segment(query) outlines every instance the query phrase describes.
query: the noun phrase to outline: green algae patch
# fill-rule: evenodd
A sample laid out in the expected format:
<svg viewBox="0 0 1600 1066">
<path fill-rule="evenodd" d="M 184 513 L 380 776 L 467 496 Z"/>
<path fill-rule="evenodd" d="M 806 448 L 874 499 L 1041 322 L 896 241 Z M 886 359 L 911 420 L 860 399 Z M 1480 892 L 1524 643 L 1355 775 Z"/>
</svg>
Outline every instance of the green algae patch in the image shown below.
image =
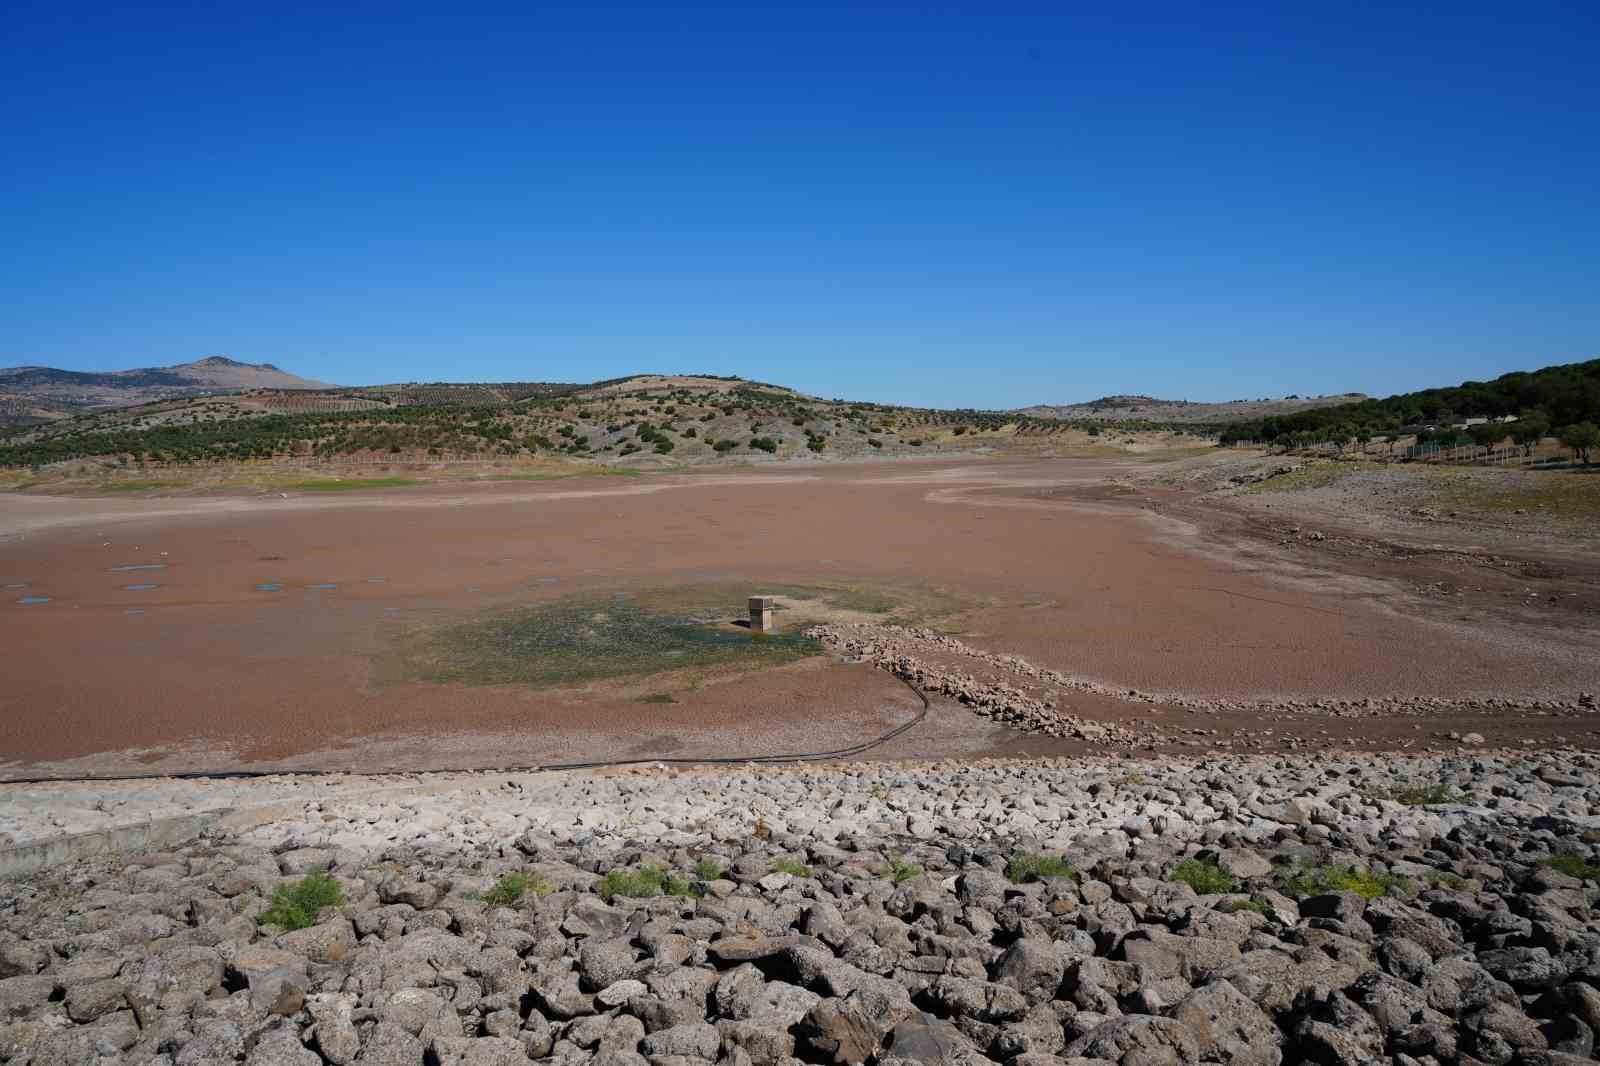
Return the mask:
<svg viewBox="0 0 1600 1066">
<path fill-rule="evenodd" d="M 528 685 L 553 687 L 607 679 L 709 667 L 768 669 L 823 652 L 822 645 L 793 631 L 757 634 L 730 623 L 729 618 L 709 619 L 680 610 L 643 606 L 633 598 L 563 600 L 521 608 L 488 619 L 463 623 L 414 635 L 402 652 L 408 675 L 419 680 L 474 685 Z"/>
</svg>

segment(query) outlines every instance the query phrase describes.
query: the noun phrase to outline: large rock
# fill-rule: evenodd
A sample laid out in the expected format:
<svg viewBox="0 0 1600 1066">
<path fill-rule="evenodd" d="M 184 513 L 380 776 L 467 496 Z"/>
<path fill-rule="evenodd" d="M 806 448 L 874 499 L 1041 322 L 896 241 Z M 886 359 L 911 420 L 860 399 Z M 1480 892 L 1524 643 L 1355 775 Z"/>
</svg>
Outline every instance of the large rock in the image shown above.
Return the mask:
<svg viewBox="0 0 1600 1066">
<path fill-rule="evenodd" d="M 250 1002 L 253 1009 L 261 1013 L 289 1017 L 298 1013 L 304 1003 L 309 983 L 307 977 L 301 970 L 290 967 L 281 967 L 252 976 L 249 987 Z"/>
<path fill-rule="evenodd" d="M 819 1001 L 805 1016 L 796 1028 L 800 1040 L 815 1055 L 838 1066 L 858 1066 L 877 1054 L 885 1032 L 878 1024 L 845 998 L 831 997 Z"/>
<path fill-rule="evenodd" d="M 591 938 L 585 940 L 579 952 L 579 971 L 587 985 L 596 992 L 601 991 L 613 984 L 632 976 L 636 967 L 635 953 L 626 938 Z"/>
<path fill-rule="evenodd" d="M 270 1030 L 257 1038 L 245 1061 L 245 1066 L 324 1066 L 321 1056 L 305 1047 L 292 1024 Z"/>
<path fill-rule="evenodd" d="M 318 963 L 336 963 L 344 960 L 356 946 L 357 940 L 353 926 L 348 919 L 340 916 L 320 924 L 279 935 L 277 942 L 280 948 Z"/>
<path fill-rule="evenodd" d="M 414 1035 L 393 1022 L 381 1021 L 371 1032 L 355 1061 L 363 1066 L 422 1066 L 425 1050 L 423 1043 Z"/>
<path fill-rule="evenodd" d="M 1253 852 L 1235 848 L 1224 850 L 1217 855 L 1217 865 L 1223 871 L 1241 880 L 1254 880 L 1269 877 L 1275 869 L 1270 862 Z"/>
<path fill-rule="evenodd" d="M 461 1028 L 457 1012 L 435 990 L 420 988 L 406 988 L 393 993 L 379 1011 L 381 1021 L 396 1025 L 426 1043 L 440 1036 L 461 1036 Z"/>
<path fill-rule="evenodd" d="M 1385 1038 L 1377 1023 L 1341 991 L 1324 998 L 1314 992 L 1300 997 L 1306 1002 L 1301 1016 L 1294 1029 L 1298 1053 L 1306 1060 L 1328 1066 L 1362 1066 L 1382 1060 L 1385 1050 Z"/>
<path fill-rule="evenodd" d="M 1116 1061 L 1145 1066 L 1176 1066 L 1200 1061 L 1199 1043 L 1185 1025 L 1171 1018 L 1145 1015 L 1129 1015 L 1107 1021 L 1068 1045 L 1064 1052 L 1065 1057 Z"/>
<path fill-rule="evenodd" d="M 1270 1017 L 1253 1004 L 1226 980 L 1219 980 L 1190 994 L 1170 1010 L 1170 1017 L 1184 1025 L 1194 1037 L 1202 1059 L 1235 1066 L 1278 1066 L 1282 1062 L 1281 1033 Z"/>
<path fill-rule="evenodd" d="M 1007 986 L 1023 994 L 1030 1002 L 1037 1003 L 1054 999 L 1061 985 L 1066 964 L 1049 940 L 1025 937 L 1014 942 L 995 964 L 994 979 L 995 983 Z"/>
<path fill-rule="evenodd" d="M 0 1020 L 10 1020 L 23 1018 L 35 1014 L 48 1003 L 57 986 L 53 976 L 18 976 L 0 980 Z"/>
<path fill-rule="evenodd" d="M 347 1066 L 354 1061 L 360 1050 L 360 1039 L 352 1017 L 353 998 L 342 994 L 319 994 L 308 998 L 306 1006 L 313 1020 L 315 1044 L 325 1059 L 336 1066 Z"/>
<path fill-rule="evenodd" d="M 722 1040 L 724 1054 L 737 1050 L 748 1056 L 753 1066 L 781 1066 L 793 1057 L 795 1049 L 795 1037 L 784 1027 L 770 1022 L 723 1019 L 715 1023 Z"/>
<path fill-rule="evenodd" d="M 654 1059 L 661 1057 L 686 1057 L 711 1061 L 716 1059 L 721 1046 L 721 1035 L 715 1027 L 704 1022 L 676 1026 L 648 1034 L 639 1043 L 640 1050 L 647 1058 Z"/>
<path fill-rule="evenodd" d="M 1201 937 L 1180 937 L 1157 929 L 1141 927 L 1122 939 L 1121 948 L 1124 958 L 1136 964 L 1152 977 L 1181 977 L 1192 983 L 1201 983 L 1240 961 L 1241 953 L 1237 945 L 1227 941 Z"/>
<path fill-rule="evenodd" d="M 126 983 L 116 978 L 74 986 L 67 994 L 65 1003 L 68 1016 L 75 1022 L 86 1023 L 126 1006 Z"/>
<path fill-rule="evenodd" d="M 887 1056 L 913 1061 L 926 1066 L 954 1066 L 972 1061 L 979 1051 L 956 1027 L 927 1013 L 919 1012 L 914 1016 L 906 1019 L 895 1026 L 890 1036 Z"/>
<path fill-rule="evenodd" d="M 439 1037 L 432 1042 L 430 1062 L 442 1066 L 524 1066 L 529 1060 L 522 1043 L 514 1039 L 487 1036 L 483 1037 Z"/>
</svg>

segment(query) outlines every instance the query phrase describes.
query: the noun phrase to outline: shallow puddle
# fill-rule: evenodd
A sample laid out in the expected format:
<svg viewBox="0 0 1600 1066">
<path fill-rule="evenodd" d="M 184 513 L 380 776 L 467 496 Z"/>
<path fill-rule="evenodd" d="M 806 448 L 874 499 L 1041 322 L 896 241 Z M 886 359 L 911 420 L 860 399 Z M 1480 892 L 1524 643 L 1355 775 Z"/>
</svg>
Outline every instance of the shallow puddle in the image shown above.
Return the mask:
<svg viewBox="0 0 1600 1066">
<path fill-rule="evenodd" d="M 47 596 L 31 595 L 21 597 L 18 602 L 24 605 L 34 605 L 47 603 L 51 601 L 51 597 Z"/>
<path fill-rule="evenodd" d="M 152 570 L 165 568 L 166 564 L 153 563 L 151 564 L 125 564 L 111 567 L 109 572 L 122 572 Z"/>
<path fill-rule="evenodd" d="M 135 583 L 122 586 L 122 590 L 133 591 L 144 591 L 156 589 L 160 586 L 155 583 Z"/>
<path fill-rule="evenodd" d="M 333 590 L 339 586 L 335 583 L 315 583 L 305 587 L 311 590 Z"/>
<path fill-rule="evenodd" d="M 280 583 L 268 582 L 263 583 L 259 583 L 254 586 L 254 591 L 269 592 L 277 592 L 282 590 L 282 586 Z"/>
</svg>

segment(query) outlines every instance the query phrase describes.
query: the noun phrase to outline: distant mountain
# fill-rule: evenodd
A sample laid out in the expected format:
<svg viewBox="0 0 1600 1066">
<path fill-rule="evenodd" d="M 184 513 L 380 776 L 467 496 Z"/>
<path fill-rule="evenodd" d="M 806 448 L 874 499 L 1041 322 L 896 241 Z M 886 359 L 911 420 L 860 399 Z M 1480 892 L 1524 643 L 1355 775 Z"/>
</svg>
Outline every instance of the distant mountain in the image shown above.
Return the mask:
<svg viewBox="0 0 1600 1066">
<path fill-rule="evenodd" d="M 169 366 L 98 372 L 71 371 L 42 366 L 0 367 L 0 421 L 15 423 L 43 421 L 84 413 L 167 399 L 259 388 L 284 389 L 323 389 L 329 385 L 290 374 L 269 363 L 249 364 L 218 355 Z"/>
<path fill-rule="evenodd" d="M 1046 418 L 1069 419 L 1095 419 L 1110 422 L 1146 420 L 1167 423 L 1223 423 L 1359 402 L 1367 398 L 1363 393 L 1348 393 L 1326 396 L 1243 399 L 1219 403 L 1205 403 L 1157 398 L 1145 395 L 1114 395 L 1080 403 L 1060 405 L 1041 404 L 1019 409 L 1016 413 Z"/>
</svg>

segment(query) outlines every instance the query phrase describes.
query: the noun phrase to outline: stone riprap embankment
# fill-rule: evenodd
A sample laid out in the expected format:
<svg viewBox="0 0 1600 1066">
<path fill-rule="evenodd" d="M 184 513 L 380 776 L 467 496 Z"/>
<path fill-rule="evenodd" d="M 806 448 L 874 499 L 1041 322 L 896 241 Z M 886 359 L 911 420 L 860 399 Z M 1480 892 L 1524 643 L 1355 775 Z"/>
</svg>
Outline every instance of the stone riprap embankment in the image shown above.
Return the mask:
<svg viewBox="0 0 1600 1066">
<path fill-rule="evenodd" d="M 1569 1064 L 1590 1060 L 1600 1019 L 1600 931 L 1593 914 L 1600 836 L 1600 759 L 1587 754 L 1459 758 L 1067 760 L 1030 763 L 458 777 L 447 790 L 396 798 L 309 795 L 283 816 L 156 853 L 80 863 L 0 884 L 0 1061 L 31 1066 L 98 1063 L 480 1065 L 541 1061 L 561 1066 L 781 1066 L 797 1063 L 1055 1066 L 1217 1063 Z M 266 919 L 275 891 L 321 870 L 338 886 L 339 901 L 308 912 L 296 931 Z"/>
<path fill-rule="evenodd" d="M 1034 665 L 1021 657 L 985 651 L 932 629 L 872 623 L 826 623 L 808 627 L 804 634 L 845 655 L 862 659 L 930 693 L 949 696 L 982 715 L 1026 731 L 1110 744 L 1139 745 L 1160 731 L 1150 724 L 1135 726 L 1094 721 L 1071 715 L 1065 701 L 1071 693 L 1084 693 L 1135 704 L 1159 704 L 1199 714 L 1242 713 L 1265 717 L 1318 714 L 1341 718 L 1421 717 L 1463 713 L 1574 717 L 1600 714 L 1600 703 L 1594 693 L 1580 692 L 1566 698 L 1499 697 L 1471 699 L 1411 696 L 1269 700 L 1153 693 L 1112 685 Z"/>
</svg>

